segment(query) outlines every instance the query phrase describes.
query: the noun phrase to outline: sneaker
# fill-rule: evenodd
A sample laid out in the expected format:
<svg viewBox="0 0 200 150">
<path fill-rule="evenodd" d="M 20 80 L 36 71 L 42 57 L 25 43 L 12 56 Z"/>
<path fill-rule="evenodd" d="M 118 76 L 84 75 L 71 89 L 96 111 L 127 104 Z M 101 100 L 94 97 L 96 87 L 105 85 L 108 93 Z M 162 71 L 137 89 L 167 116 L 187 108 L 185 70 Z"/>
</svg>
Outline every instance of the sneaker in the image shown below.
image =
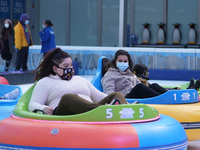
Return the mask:
<svg viewBox="0 0 200 150">
<path fill-rule="evenodd" d="M 179 87 L 176 87 L 172 88 L 172 90 L 181 90 L 181 88 Z"/>
<path fill-rule="evenodd" d="M 131 104 L 139 104 L 139 102 L 137 101 L 135 101 Z"/>
<path fill-rule="evenodd" d="M 16 99 L 18 97 L 19 93 L 19 89 L 17 87 L 15 90 L 11 91 L 11 92 L 4 95 L 3 98 L 6 99 Z"/>
<path fill-rule="evenodd" d="M 121 103 L 119 99 L 113 99 L 110 104 L 111 105 L 117 105 L 121 104 Z"/>
<path fill-rule="evenodd" d="M 189 89 L 193 88 L 193 87 L 195 83 L 195 81 L 193 77 L 190 81 L 190 83 L 188 87 L 186 88 Z"/>
<path fill-rule="evenodd" d="M 197 80 L 194 85 L 193 88 L 197 90 L 197 92 L 200 87 L 200 80 Z"/>
</svg>

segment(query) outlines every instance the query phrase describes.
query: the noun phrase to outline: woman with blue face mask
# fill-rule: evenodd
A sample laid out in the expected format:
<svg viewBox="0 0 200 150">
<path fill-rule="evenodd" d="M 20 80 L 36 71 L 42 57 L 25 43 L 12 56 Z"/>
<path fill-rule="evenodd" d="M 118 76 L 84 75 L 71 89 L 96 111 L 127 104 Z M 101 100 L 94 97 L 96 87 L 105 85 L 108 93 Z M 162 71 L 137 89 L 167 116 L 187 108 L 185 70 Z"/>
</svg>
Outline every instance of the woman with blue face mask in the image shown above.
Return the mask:
<svg viewBox="0 0 200 150">
<path fill-rule="evenodd" d="M 54 32 L 51 27 L 53 26 L 53 24 L 50 20 L 46 19 L 48 20 L 44 20 L 43 23 L 42 28 L 43 26 L 43 31 L 42 29 L 39 33 L 41 40 L 42 47 L 41 52 L 41 54 L 42 52 L 44 57 L 47 53 L 48 52 L 56 47 L 55 41 L 55 37 Z"/>
<path fill-rule="evenodd" d="M 101 83 L 103 87 L 103 91 L 108 94 L 112 93 L 113 92 L 119 92 L 123 94 L 126 98 L 147 98 L 157 96 L 166 92 L 167 90 L 163 88 L 157 84 L 152 84 L 149 86 L 147 86 L 141 83 L 141 82 L 133 72 L 133 63 L 130 55 L 127 51 L 123 50 L 118 50 L 115 54 L 115 55 L 114 59 L 107 63 L 105 67 L 107 72 L 106 72 L 101 81 Z"/>
</svg>

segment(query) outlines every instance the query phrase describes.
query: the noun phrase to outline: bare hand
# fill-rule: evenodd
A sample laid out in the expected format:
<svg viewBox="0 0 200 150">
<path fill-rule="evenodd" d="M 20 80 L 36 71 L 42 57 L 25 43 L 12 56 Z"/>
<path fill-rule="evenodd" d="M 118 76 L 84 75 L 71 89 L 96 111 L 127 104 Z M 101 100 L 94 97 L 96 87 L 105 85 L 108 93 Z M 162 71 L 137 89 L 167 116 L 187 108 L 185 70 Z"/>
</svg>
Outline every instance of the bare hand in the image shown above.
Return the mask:
<svg viewBox="0 0 200 150">
<path fill-rule="evenodd" d="M 53 113 L 53 109 L 54 111 L 53 107 L 49 106 L 48 106 L 43 109 L 45 114 L 50 115 L 54 114 Z"/>
</svg>

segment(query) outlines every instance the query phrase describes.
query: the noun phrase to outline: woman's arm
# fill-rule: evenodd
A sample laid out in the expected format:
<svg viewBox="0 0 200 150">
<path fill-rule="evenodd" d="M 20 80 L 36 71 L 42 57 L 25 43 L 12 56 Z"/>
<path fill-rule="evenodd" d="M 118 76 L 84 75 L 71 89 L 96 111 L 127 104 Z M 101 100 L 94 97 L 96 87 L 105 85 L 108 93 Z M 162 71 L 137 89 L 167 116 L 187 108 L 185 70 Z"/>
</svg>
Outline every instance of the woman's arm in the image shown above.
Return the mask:
<svg viewBox="0 0 200 150">
<path fill-rule="evenodd" d="M 46 87 L 44 82 L 41 80 L 40 82 L 39 80 L 34 88 L 31 99 L 28 106 L 29 111 L 34 111 L 35 109 L 44 110 L 45 107 L 48 107 L 44 104 L 46 104 L 48 93 L 48 91 Z"/>
<path fill-rule="evenodd" d="M 110 93 L 116 92 L 115 89 L 115 82 L 111 75 L 107 72 L 102 79 L 101 82 L 103 88 L 103 92 L 107 94 L 112 94 Z"/>
<path fill-rule="evenodd" d="M 40 31 L 39 34 L 41 38 L 42 42 L 45 42 L 49 40 L 50 38 L 50 30 L 45 30 L 44 32 Z"/>
</svg>

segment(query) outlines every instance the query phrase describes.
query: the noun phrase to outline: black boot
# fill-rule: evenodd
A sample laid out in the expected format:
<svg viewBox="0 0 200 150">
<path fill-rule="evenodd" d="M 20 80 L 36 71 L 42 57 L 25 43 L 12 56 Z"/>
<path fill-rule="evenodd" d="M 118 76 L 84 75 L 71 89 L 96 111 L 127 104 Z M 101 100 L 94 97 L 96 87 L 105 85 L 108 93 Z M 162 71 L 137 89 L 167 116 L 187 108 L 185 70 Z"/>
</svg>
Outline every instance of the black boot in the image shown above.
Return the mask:
<svg viewBox="0 0 200 150">
<path fill-rule="evenodd" d="M 194 86 L 193 87 L 195 90 L 196 88 L 197 92 L 200 87 L 200 80 L 197 80 Z"/>
<path fill-rule="evenodd" d="M 8 71 L 8 67 L 6 67 L 5 69 L 6 73 Z"/>
<path fill-rule="evenodd" d="M 195 83 L 195 81 L 193 77 L 190 81 L 190 83 L 188 87 L 186 88 L 189 89 L 193 88 L 193 87 Z"/>
<path fill-rule="evenodd" d="M 8 71 L 9 70 L 10 62 L 11 61 L 6 61 L 6 66 L 5 71 Z"/>
</svg>

